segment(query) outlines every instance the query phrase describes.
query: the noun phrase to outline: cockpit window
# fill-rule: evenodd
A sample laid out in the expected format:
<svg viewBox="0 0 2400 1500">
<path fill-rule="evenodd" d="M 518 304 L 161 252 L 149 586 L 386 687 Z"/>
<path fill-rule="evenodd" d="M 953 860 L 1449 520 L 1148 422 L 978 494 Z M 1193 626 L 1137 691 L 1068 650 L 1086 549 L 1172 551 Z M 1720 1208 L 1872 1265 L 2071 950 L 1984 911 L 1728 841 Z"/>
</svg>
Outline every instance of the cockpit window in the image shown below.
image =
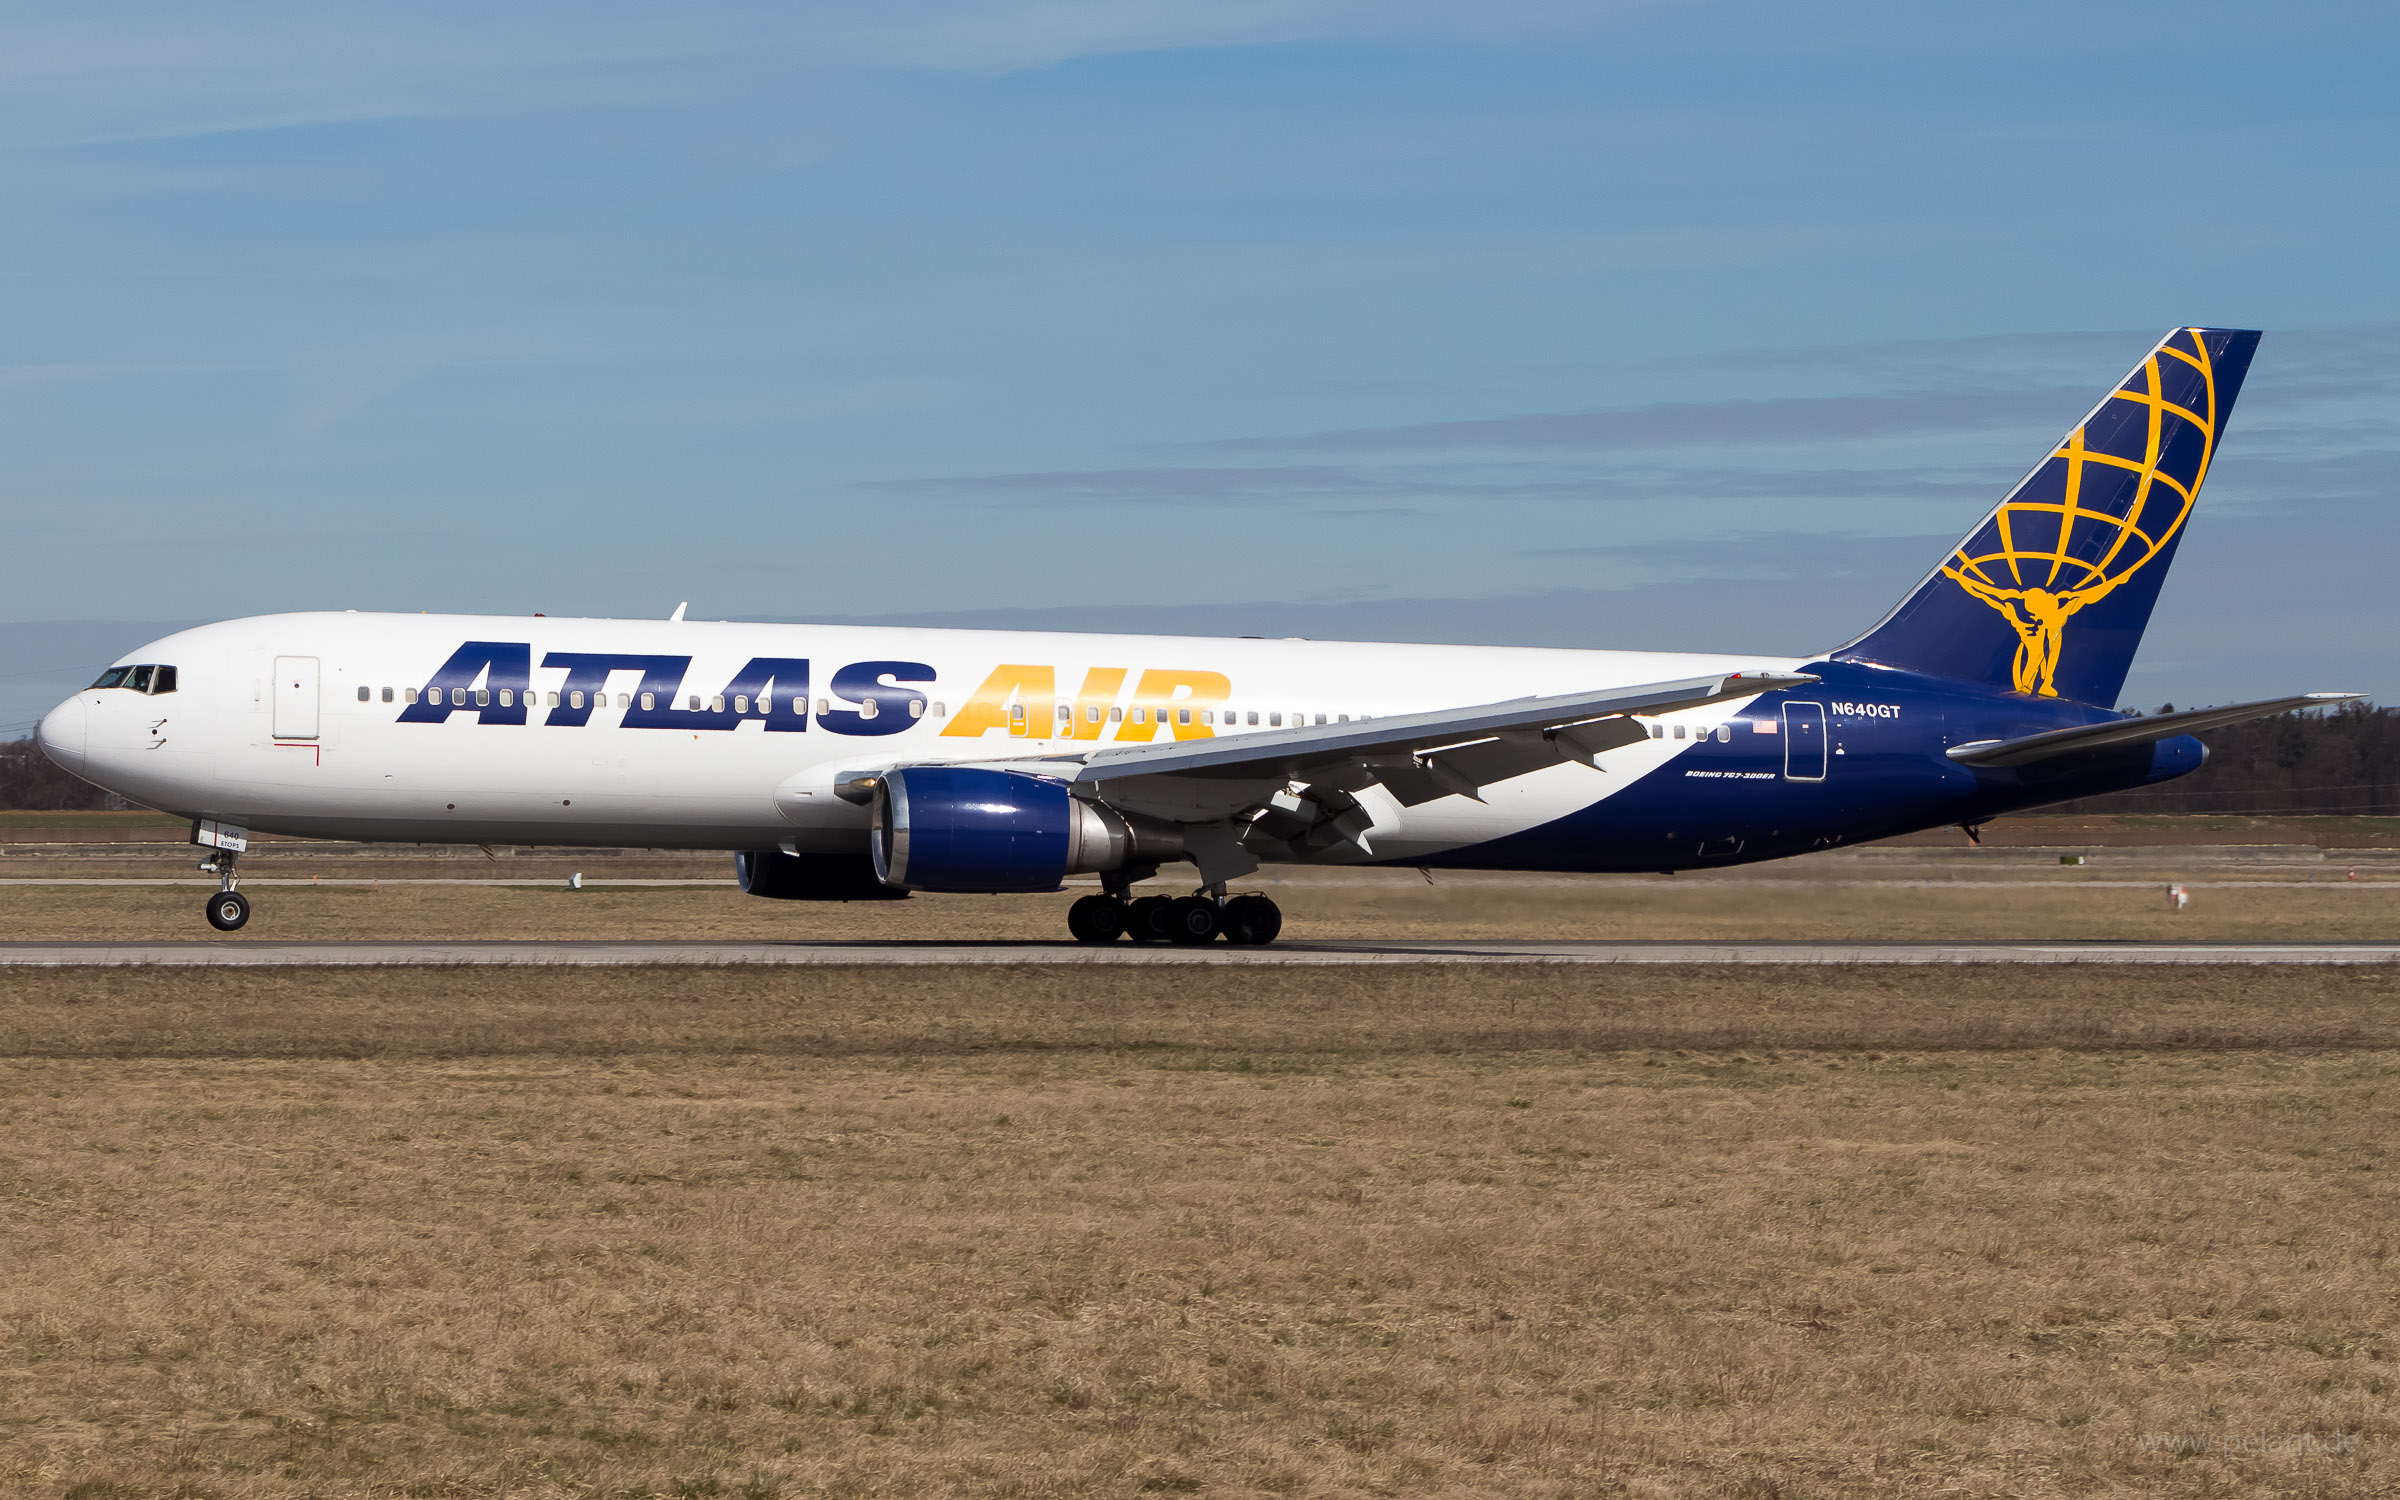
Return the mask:
<svg viewBox="0 0 2400 1500">
<path fill-rule="evenodd" d="M 91 686 L 95 689 L 125 688 L 138 692 L 154 695 L 176 692 L 177 686 L 177 669 L 170 665 L 144 664 L 140 665 L 113 667 L 104 672 Z"/>
</svg>

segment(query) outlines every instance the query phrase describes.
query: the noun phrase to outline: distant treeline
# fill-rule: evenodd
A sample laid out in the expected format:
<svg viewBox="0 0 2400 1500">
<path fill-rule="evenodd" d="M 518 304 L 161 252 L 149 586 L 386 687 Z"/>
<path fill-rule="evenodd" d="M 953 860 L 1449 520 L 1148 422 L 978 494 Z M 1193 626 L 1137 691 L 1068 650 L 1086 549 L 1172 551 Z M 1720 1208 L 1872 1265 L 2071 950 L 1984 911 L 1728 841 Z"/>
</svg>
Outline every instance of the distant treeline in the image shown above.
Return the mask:
<svg viewBox="0 0 2400 1500">
<path fill-rule="evenodd" d="M 59 768 L 41 754 L 34 740 L 30 738 L 0 743 L 0 810 L 93 810 L 125 805 L 120 798 L 112 804 L 109 793 Z"/>
<path fill-rule="evenodd" d="M 2096 813 L 2377 815 L 2400 816 L 2400 710 L 2351 704 L 2334 710 L 2293 714 L 2206 732 L 2209 759 L 2199 772 L 2161 786 L 2060 805 L 2051 811 Z M 0 809 L 81 810 L 120 805 L 100 789 L 53 766 L 29 739 L 0 743 Z"/>
<path fill-rule="evenodd" d="M 2101 813 L 2323 815 L 2400 815 L 2400 709 L 2354 704 L 2331 710 L 2297 713 L 2206 731 L 2200 737 L 2210 750 L 2205 766 L 2193 774 L 2162 785 L 2061 805 L 2048 811 Z M 2171 703 L 2156 712 L 2174 711 Z"/>
</svg>

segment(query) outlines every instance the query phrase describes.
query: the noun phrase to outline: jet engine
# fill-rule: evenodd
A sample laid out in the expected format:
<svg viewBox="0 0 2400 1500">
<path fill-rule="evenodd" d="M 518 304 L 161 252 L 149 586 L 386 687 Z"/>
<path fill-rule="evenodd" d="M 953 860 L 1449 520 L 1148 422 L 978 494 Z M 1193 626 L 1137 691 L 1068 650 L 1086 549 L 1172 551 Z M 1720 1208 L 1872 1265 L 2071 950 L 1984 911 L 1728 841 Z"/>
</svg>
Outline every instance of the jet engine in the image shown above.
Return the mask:
<svg viewBox="0 0 2400 1500">
<path fill-rule="evenodd" d="M 1066 782 L 1046 776 L 988 768 L 937 766 L 907 768 L 886 773 L 877 783 L 873 801 L 871 847 L 875 873 L 887 885 L 912 890 L 991 893 L 1056 891 L 1067 874 L 1109 871 L 1181 857 L 1183 837 L 1176 826 L 1074 797 Z"/>
</svg>

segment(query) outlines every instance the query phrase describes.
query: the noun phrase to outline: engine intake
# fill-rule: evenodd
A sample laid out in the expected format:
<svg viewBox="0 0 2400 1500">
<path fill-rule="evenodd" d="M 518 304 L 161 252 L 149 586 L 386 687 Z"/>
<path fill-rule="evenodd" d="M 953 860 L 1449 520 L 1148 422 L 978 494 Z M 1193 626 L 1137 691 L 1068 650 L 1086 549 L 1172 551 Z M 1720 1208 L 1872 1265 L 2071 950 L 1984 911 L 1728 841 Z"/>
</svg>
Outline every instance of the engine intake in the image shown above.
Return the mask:
<svg viewBox="0 0 2400 1500">
<path fill-rule="evenodd" d="M 837 901 L 906 899 L 910 892 L 881 883 L 869 857 L 856 854 L 806 853 L 795 855 L 770 850 L 740 852 L 735 855 L 737 880 L 741 890 L 749 895 L 780 900 Z"/>
<path fill-rule="evenodd" d="M 1181 857 L 1180 828 L 1076 798 L 1063 780 L 1020 772 L 970 767 L 913 767 L 888 773 L 878 780 L 873 801 L 871 846 L 875 875 L 887 885 L 913 890 L 990 893 L 1055 891 L 1067 874 L 1105 871 Z"/>
</svg>

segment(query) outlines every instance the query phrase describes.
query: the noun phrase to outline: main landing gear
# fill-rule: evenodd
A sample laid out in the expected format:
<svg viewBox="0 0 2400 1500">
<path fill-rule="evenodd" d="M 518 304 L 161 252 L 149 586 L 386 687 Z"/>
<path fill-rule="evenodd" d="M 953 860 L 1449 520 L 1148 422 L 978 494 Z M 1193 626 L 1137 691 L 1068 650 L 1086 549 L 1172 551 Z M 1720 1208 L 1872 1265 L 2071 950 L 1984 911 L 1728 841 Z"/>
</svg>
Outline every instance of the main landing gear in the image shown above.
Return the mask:
<svg viewBox="0 0 2400 1500">
<path fill-rule="evenodd" d="M 201 872 L 220 874 L 221 890 L 209 897 L 206 906 L 207 921 L 217 930 L 228 932 L 240 929 L 249 919 L 252 905 L 237 889 L 236 863 L 238 855 L 231 851 L 220 851 L 199 866 Z"/>
<path fill-rule="evenodd" d="M 1220 890 L 1178 898 L 1149 896 L 1128 900 L 1121 889 L 1081 898 L 1070 907 L 1067 924 L 1075 940 L 1086 943 L 1113 943 L 1121 934 L 1136 942 L 1169 942 L 1186 945 L 1204 945 L 1221 936 L 1230 944 L 1253 947 L 1271 943 L 1279 935 L 1282 919 L 1278 906 L 1264 895 L 1248 894 L 1225 900 Z"/>
</svg>

